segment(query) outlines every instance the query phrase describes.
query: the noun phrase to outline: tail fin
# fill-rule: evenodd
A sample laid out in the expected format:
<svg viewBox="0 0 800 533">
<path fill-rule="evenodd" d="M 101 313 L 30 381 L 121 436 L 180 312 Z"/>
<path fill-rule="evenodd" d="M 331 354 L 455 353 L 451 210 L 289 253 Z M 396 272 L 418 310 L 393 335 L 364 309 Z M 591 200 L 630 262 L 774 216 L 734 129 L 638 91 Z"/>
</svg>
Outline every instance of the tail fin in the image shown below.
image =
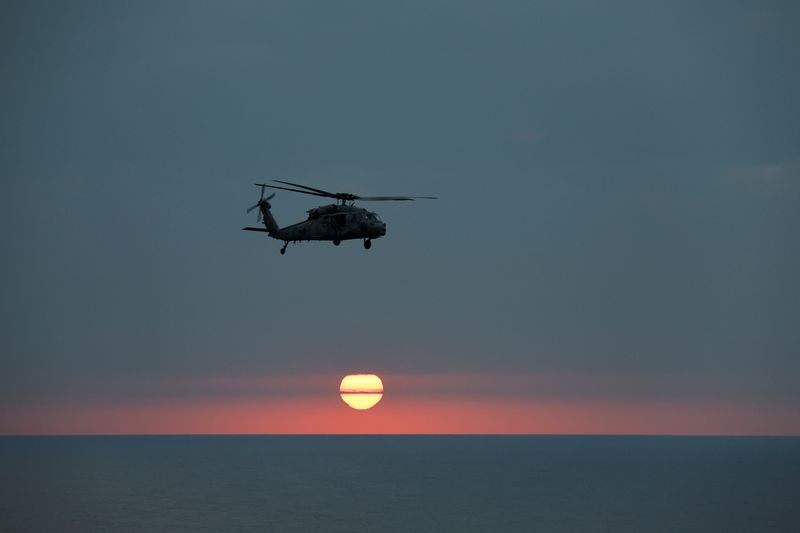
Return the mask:
<svg viewBox="0 0 800 533">
<path fill-rule="evenodd" d="M 270 211 L 271 206 L 268 202 L 264 201 L 260 206 L 260 210 L 263 222 L 269 234 L 272 235 L 280 230 L 280 227 Z"/>
<path fill-rule="evenodd" d="M 264 198 L 265 188 L 271 186 L 261 183 L 254 184 L 261 188 L 260 200 L 254 205 L 247 209 L 248 213 L 257 208 L 259 209 L 258 222 L 263 221 L 267 232 L 272 236 L 280 230 L 280 228 L 270 211 L 271 206 L 269 202 L 275 195 L 275 193 L 270 194 L 268 197 Z M 252 228 L 243 228 L 252 230 Z"/>
</svg>

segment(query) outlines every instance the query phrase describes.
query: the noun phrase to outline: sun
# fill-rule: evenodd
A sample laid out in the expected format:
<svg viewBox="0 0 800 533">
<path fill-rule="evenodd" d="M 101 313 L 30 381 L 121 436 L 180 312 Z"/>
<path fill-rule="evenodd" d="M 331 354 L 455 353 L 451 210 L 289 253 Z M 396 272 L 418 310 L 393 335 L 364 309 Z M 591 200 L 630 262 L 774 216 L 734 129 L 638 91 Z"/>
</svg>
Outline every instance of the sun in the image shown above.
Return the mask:
<svg viewBox="0 0 800 533">
<path fill-rule="evenodd" d="M 366 410 L 375 406 L 381 399 L 383 395 L 383 384 L 381 380 L 377 375 L 371 374 L 352 374 L 344 377 L 341 382 L 340 387 L 341 398 L 350 407 L 357 410 Z"/>
</svg>

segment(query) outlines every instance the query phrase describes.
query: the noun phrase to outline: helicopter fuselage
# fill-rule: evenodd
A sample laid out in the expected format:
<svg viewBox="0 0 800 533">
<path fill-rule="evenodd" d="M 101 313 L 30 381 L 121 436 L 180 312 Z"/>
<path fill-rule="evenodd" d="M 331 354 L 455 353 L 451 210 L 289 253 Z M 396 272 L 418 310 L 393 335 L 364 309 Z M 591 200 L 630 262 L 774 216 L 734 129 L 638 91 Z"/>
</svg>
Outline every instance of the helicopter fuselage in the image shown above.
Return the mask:
<svg viewBox="0 0 800 533">
<path fill-rule="evenodd" d="M 331 204 L 309 210 L 307 220 L 281 228 L 269 233 L 271 237 L 284 241 L 297 241 L 328 240 L 337 242 L 352 239 L 378 239 L 386 234 L 386 225 L 378 218 L 377 214 L 366 209 L 349 205 Z"/>
</svg>

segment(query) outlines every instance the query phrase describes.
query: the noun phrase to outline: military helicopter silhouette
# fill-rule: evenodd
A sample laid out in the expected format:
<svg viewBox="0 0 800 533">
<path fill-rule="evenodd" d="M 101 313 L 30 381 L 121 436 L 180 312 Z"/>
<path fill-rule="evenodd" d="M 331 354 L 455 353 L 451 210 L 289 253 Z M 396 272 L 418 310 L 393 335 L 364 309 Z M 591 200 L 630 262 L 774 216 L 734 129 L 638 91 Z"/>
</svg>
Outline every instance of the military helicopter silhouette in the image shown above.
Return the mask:
<svg viewBox="0 0 800 533">
<path fill-rule="evenodd" d="M 272 238 L 284 241 L 284 246 L 279 250 L 282 256 L 290 242 L 313 241 L 332 241 L 336 247 L 344 240 L 363 239 L 364 249 L 371 249 L 371 240 L 384 236 L 386 232 L 386 225 L 375 212 L 354 206 L 355 201 L 412 201 L 418 199 L 437 199 L 429 196 L 410 197 L 406 196 L 376 196 L 364 197 L 349 193 L 334 193 L 286 181 L 274 180 L 274 182 L 295 187 L 291 188 L 261 183 L 256 183 L 261 189 L 261 196 L 256 204 L 247 209 L 247 214 L 259 207 L 258 221 L 264 223 L 264 228 L 256 227 L 244 227 L 243 230 L 267 233 Z M 338 203 L 321 206 L 308 210 L 307 220 L 281 228 L 271 213 L 271 205 L 269 201 L 275 196 L 275 192 L 264 198 L 265 188 L 270 188 L 336 199 Z"/>
</svg>

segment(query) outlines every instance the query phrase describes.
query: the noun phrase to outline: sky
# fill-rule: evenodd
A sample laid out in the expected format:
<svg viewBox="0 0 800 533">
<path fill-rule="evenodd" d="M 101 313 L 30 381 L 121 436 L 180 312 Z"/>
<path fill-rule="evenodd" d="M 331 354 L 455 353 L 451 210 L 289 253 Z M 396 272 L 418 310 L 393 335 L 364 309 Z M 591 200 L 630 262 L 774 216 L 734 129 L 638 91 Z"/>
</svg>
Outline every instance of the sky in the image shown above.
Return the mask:
<svg viewBox="0 0 800 533">
<path fill-rule="evenodd" d="M 4 2 L 0 7 L 0 239 L 0 434 L 149 433 L 495 433 L 800 434 L 800 73 L 800 7 L 783 1 L 553 1 L 538 2 L 89 2 Z M 362 203 L 387 222 L 387 234 L 366 251 L 360 242 L 293 244 L 279 256 L 280 243 L 239 228 L 256 223 L 244 210 L 259 198 L 254 182 L 282 179 L 359 195 L 437 195 L 438 201 Z M 339 400 L 338 384 L 346 373 L 380 374 L 385 396 L 374 409 L 357 413 Z M 272 211 L 281 226 L 302 220 L 322 199 L 278 191 Z"/>
</svg>

